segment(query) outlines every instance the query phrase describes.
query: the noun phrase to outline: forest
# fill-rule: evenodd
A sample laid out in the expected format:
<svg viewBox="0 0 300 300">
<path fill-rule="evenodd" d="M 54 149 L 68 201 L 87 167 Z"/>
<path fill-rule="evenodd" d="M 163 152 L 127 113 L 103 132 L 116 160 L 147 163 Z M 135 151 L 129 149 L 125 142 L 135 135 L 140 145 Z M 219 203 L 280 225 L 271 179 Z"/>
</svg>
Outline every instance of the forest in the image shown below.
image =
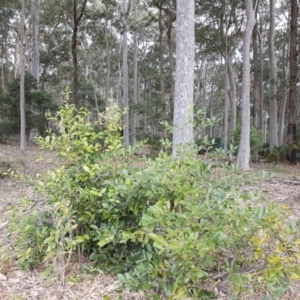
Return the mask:
<svg viewBox="0 0 300 300">
<path fill-rule="evenodd" d="M 300 156 L 298 120 L 299 116 L 298 77 L 298 2 L 294 0 L 243 0 L 0 0 L 0 190 L 0 237 L 0 299 L 93 299 L 92 292 L 100 299 L 295 299 L 300 295 L 300 241 L 297 199 L 300 194 L 300 178 L 296 163 Z M 14 287 L 17 277 L 29 279 L 30 289 L 20 283 Z"/>
</svg>

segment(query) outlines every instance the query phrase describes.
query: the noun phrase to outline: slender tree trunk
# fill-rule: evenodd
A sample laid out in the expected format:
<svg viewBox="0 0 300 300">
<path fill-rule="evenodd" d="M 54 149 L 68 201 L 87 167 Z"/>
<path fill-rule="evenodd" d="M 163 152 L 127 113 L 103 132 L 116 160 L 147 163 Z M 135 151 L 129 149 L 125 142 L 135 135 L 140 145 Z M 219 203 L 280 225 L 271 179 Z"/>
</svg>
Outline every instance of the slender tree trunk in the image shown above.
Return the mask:
<svg viewBox="0 0 300 300">
<path fill-rule="evenodd" d="M 269 112 L 270 118 L 269 137 L 270 151 L 274 151 L 274 148 L 278 146 L 278 130 L 277 109 L 276 86 L 277 74 L 276 59 L 275 55 L 274 42 L 275 20 L 275 0 L 270 0 L 270 24 L 268 40 L 269 58 L 270 82 L 270 97 Z"/>
<path fill-rule="evenodd" d="M 14 61 L 14 77 L 15 79 L 19 76 L 20 72 L 20 60 L 19 62 L 20 56 L 20 45 L 21 43 L 20 38 L 17 33 L 15 37 L 15 44 Z"/>
<path fill-rule="evenodd" d="M 3 52 L 2 48 L 0 53 L 1 59 L 1 77 L 2 89 L 4 92 L 5 88 L 5 84 L 4 69 L 4 61 L 3 56 Z"/>
<path fill-rule="evenodd" d="M 290 146 L 290 152 L 287 158 L 291 163 L 296 164 L 296 149 L 295 145 L 297 144 L 297 112 L 296 108 L 297 98 L 297 75 L 298 71 L 297 60 L 298 53 L 297 48 L 297 27 L 298 7 L 297 0 L 291 0 L 291 10 L 290 33 L 290 78 L 289 101 L 289 113 L 287 133 L 287 142 Z"/>
<path fill-rule="evenodd" d="M 228 143 L 228 126 L 229 106 L 229 82 L 227 69 L 228 59 L 227 48 L 225 51 L 225 56 L 224 75 L 224 85 L 225 89 L 224 98 L 225 105 L 224 106 L 224 120 L 223 124 L 224 132 L 223 136 L 224 150 L 227 151 Z"/>
<path fill-rule="evenodd" d="M 194 81 L 195 48 L 195 35 L 194 30 L 195 8 L 195 4 L 193 0 L 188 1 L 184 0 L 177 0 L 177 20 L 176 43 L 176 64 L 174 109 L 173 130 L 173 150 L 172 154 L 175 158 L 178 153 L 178 146 L 182 144 L 193 143 L 193 103 Z"/>
<path fill-rule="evenodd" d="M 233 133 L 235 131 L 236 127 L 237 109 L 236 111 L 236 100 L 237 98 L 236 93 L 235 74 L 234 69 L 232 65 L 232 55 L 229 55 L 227 64 L 227 68 L 229 83 L 229 94 L 231 111 L 230 112 L 230 121 L 229 128 L 231 133 Z"/>
<path fill-rule="evenodd" d="M 137 106 L 136 108 L 138 101 L 138 45 L 137 34 L 137 30 L 135 30 L 133 40 L 134 38 L 134 71 L 133 86 L 134 89 L 133 94 L 133 102 L 134 106 L 133 109 L 132 132 L 132 144 L 134 145 L 136 144 L 137 124 Z M 135 1 L 134 12 L 134 18 L 136 26 L 137 26 L 137 18 L 138 14 L 137 10 L 138 6 L 138 0 Z"/>
<path fill-rule="evenodd" d="M 21 151 L 25 151 L 26 145 L 26 129 L 25 108 L 25 54 L 24 50 L 25 36 L 25 0 L 22 0 L 21 3 L 22 7 L 21 16 L 21 30 L 20 35 L 21 35 L 20 56 L 20 117 L 21 121 L 20 140 L 20 149 Z"/>
<path fill-rule="evenodd" d="M 261 75 L 260 71 L 259 52 L 258 31 L 258 24 L 256 23 L 254 27 L 252 35 L 253 55 L 254 74 L 253 83 L 253 95 L 254 109 L 253 122 L 256 129 L 260 129 L 260 120 L 259 116 L 260 108 L 260 84 L 261 80 L 260 75 Z M 255 14 L 257 20 L 257 11 Z"/>
<path fill-rule="evenodd" d="M 250 55 L 250 49 L 251 37 L 252 33 L 255 23 L 255 13 L 252 5 L 252 0 L 245 0 L 246 8 L 246 14 L 247 18 L 246 29 L 244 33 L 243 44 L 243 71 L 242 94 L 242 124 L 240 141 L 237 159 L 237 163 L 241 165 L 243 171 L 250 169 L 250 112 Z"/>
<path fill-rule="evenodd" d="M 128 65 L 127 61 L 128 57 L 127 40 L 127 16 L 129 12 L 128 9 L 127 4 L 127 0 L 123 0 L 123 23 L 124 27 L 123 40 L 123 106 L 124 108 L 128 108 Z M 129 114 L 128 112 L 124 114 L 124 121 L 123 119 L 124 127 L 124 138 L 125 146 L 128 147 L 129 145 Z"/>
<path fill-rule="evenodd" d="M 109 98 L 110 86 L 111 68 L 111 47 L 109 39 L 109 35 L 111 35 L 111 33 L 108 27 L 108 8 L 106 5 L 106 21 L 105 34 L 106 48 L 107 66 L 106 81 L 105 100 L 106 105 L 109 105 Z"/>
<path fill-rule="evenodd" d="M 159 65 L 160 69 L 160 82 L 161 98 L 162 104 L 165 104 L 166 106 L 166 115 L 170 115 L 170 108 L 168 104 L 164 102 L 166 101 L 165 96 L 165 83 L 164 64 L 164 60 L 163 55 L 164 51 L 163 44 L 163 34 L 164 30 L 162 22 L 162 11 L 160 8 L 159 12 L 159 16 L 158 20 L 159 26 L 159 39 L 158 37 L 159 51 L 160 61 Z"/>
<path fill-rule="evenodd" d="M 259 55 L 260 75 L 260 86 L 259 91 L 260 95 L 259 100 L 260 100 L 259 105 L 259 118 L 258 127 L 262 132 L 264 129 L 264 88 L 263 83 L 264 65 L 263 56 L 264 52 L 263 45 L 264 45 L 263 32 L 263 16 L 261 13 L 260 30 L 259 49 Z M 265 133 L 262 138 L 265 143 Z"/>
<path fill-rule="evenodd" d="M 285 115 L 286 109 L 286 105 L 288 96 L 287 87 L 286 89 L 287 75 L 288 74 L 287 69 L 288 69 L 286 55 L 286 45 L 284 45 L 283 52 L 282 64 L 283 66 L 283 75 L 282 94 L 282 98 L 280 104 L 281 102 L 279 113 L 279 119 L 278 138 L 278 145 L 280 146 L 284 144 L 283 138 L 284 134 Z"/>
<path fill-rule="evenodd" d="M 85 9 L 87 1 L 88 0 L 84 0 L 81 10 L 79 15 L 77 17 L 77 0 L 73 0 L 73 30 L 72 39 L 71 50 L 73 62 L 73 96 L 72 94 L 73 103 L 77 106 L 79 105 L 78 94 L 79 84 L 78 78 L 79 76 L 78 71 L 78 67 L 77 46 L 77 37 L 78 27 L 81 19 L 82 19 Z"/>
<path fill-rule="evenodd" d="M 32 0 L 31 6 L 32 5 L 31 15 L 32 21 L 32 58 L 31 65 L 32 63 L 31 72 L 32 76 L 36 79 L 39 84 L 39 29 L 40 9 L 40 0 Z"/>
</svg>

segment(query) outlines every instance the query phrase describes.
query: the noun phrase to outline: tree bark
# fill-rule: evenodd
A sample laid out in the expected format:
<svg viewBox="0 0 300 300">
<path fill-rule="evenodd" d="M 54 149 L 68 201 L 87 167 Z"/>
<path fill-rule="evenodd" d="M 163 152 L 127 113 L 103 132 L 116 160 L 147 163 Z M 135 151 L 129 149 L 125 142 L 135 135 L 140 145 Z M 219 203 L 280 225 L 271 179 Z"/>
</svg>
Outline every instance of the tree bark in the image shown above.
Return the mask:
<svg viewBox="0 0 300 300">
<path fill-rule="evenodd" d="M 257 22 L 254 27 L 252 35 L 253 55 L 254 74 L 253 83 L 253 97 L 254 107 L 253 122 L 256 129 L 260 129 L 261 127 L 259 114 L 260 112 L 260 84 L 261 80 L 260 75 L 261 75 L 260 70 L 259 51 L 258 30 Z M 255 13 L 256 17 L 257 17 L 257 12 Z"/>
<path fill-rule="evenodd" d="M 237 98 L 236 93 L 235 74 L 234 69 L 232 65 L 232 55 L 229 55 L 227 63 L 227 68 L 229 83 L 229 94 L 231 111 L 230 112 L 230 121 L 229 128 L 231 133 L 233 133 L 235 131 L 236 127 L 237 109 L 236 111 L 236 100 Z"/>
<path fill-rule="evenodd" d="M 172 153 L 173 157 L 177 157 L 178 153 L 178 145 L 188 144 L 193 142 L 193 103 L 194 81 L 195 48 L 195 35 L 194 30 L 195 8 L 195 4 L 193 0 L 188 1 L 184 0 L 177 0 L 177 20 L 176 43 L 176 64 L 175 87 L 174 109 L 173 126 L 173 149 Z"/>
<path fill-rule="evenodd" d="M 296 108 L 297 98 L 297 75 L 298 71 L 297 60 L 298 53 L 297 48 L 297 27 L 298 7 L 297 0 L 291 0 L 291 10 L 290 33 L 290 56 L 289 60 L 290 64 L 290 77 L 289 100 L 289 113 L 287 133 L 287 143 L 291 146 L 290 152 L 287 158 L 291 163 L 296 164 L 296 154 L 297 134 L 297 112 Z"/>
<path fill-rule="evenodd" d="M 243 41 L 243 71 L 242 94 L 242 123 L 241 134 L 238 153 L 237 159 L 237 163 L 241 165 L 243 171 L 246 171 L 250 169 L 250 112 L 250 55 L 250 45 L 252 32 L 255 24 L 255 13 L 252 4 L 252 0 L 245 0 L 247 21 Z"/>
<path fill-rule="evenodd" d="M 138 46 L 137 33 L 137 29 L 135 29 L 133 38 L 134 40 L 134 60 L 133 89 L 133 100 L 134 108 L 133 106 L 132 125 L 132 145 L 136 145 L 137 125 L 137 106 L 136 108 L 138 101 Z M 137 10 L 138 6 L 138 0 L 135 1 L 134 12 L 134 16 L 135 24 L 137 27 L 137 18 L 138 14 Z"/>
<path fill-rule="evenodd" d="M 20 53 L 20 117 L 21 121 L 20 138 L 20 149 L 21 151 L 25 151 L 26 145 L 26 129 L 25 108 L 25 54 L 24 50 L 25 36 L 25 0 L 22 0 L 21 5 L 22 5 L 21 18 L 21 30 L 20 34 L 21 38 Z"/>
<path fill-rule="evenodd" d="M 275 55 L 274 42 L 275 20 L 275 0 L 270 0 L 270 23 L 268 40 L 269 58 L 270 82 L 270 93 L 269 112 L 270 120 L 269 133 L 269 137 L 270 151 L 274 151 L 274 148 L 278 146 L 278 130 L 277 109 L 276 86 L 277 74 L 276 59 Z"/>
<path fill-rule="evenodd" d="M 129 12 L 128 9 L 127 4 L 127 0 L 123 0 L 123 24 L 124 28 L 123 37 L 123 86 L 123 108 L 128 108 L 128 65 L 127 58 L 128 60 L 127 37 L 127 16 Z M 129 114 L 127 111 L 124 115 L 123 120 L 124 130 L 123 128 L 125 146 L 128 147 L 129 145 Z"/>
<path fill-rule="evenodd" d="M 32 6 L 31 12 L 32 24 L 32 54 L 31 69 L 31 73 L 32 75 L 37 81 L 39 84 L 39 29 L 40 9 L 40 0 L 32 0 L 31 4 Z"/>
<path fill-rule="evenodd" d="M 73 0 L 73 30 L 72 39 L 71 50 L 73 62 L 73 96 L 72 94 L 73 103 L 77 106 L 79 105 L 78 94 L 79 85 L 78 78 L 78 68 L 77 47 L 77 39 L 78 27 L 84 13 L 87 1 L 88 0 L 83 0 L 83 4 L 79 15 L 77 17 L 77 0 Z"/>
</svg>

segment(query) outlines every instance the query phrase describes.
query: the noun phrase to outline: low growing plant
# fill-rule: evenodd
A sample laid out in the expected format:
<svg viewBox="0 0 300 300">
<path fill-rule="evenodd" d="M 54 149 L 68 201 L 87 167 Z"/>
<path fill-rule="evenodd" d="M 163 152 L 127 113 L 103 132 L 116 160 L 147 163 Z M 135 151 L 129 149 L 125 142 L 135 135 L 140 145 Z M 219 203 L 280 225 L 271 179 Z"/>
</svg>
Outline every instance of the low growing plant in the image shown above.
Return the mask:
<svg viewBox="0 0 300 300">
<path fill-rule="evenodd" d="M 74 106 L 66 104 L 62 106 L 55 119 L 61 131 L 59 135 L 50 132 L 48 136 L 37 141 L 42 148 L 56 151 L 63 164 L 37 180 L 36 187 L 41 200 L 31 200 L 16 212 L 11 228 L 18 232 L 15 248 L 20 264 L 26 268 L 34 267 L 42 261 L 53 266 L 47 269 L 45 275 L 60 264 L 60 270 L 73 255 L 83 255 L 108 272 L 118 273 L 121 282 L 132 289 L 146 291 L 151 299 L 184 299 L 188 297 L 195 299 L 207 299 L 215 297 L 212 289 L 206 288 L 215 284 L 218 278 L 230 280 L 232 294 L 238 297 L 244 293 L 250 293 L 265 287 L 276 296 L 286 291 L 289 281 L 299 279 L 299 245 L 297 231 L 285 224 L 287 209 L 263 204 L 262 192 L 243 193 L 242 186 L 251 183 L 249 176 L 244 176 L 238 166 L 225 164 L 216 171 L 208 164 L 196 158 L 197 149 L 180 152 L 177 160 L 167 154 L 171 145 L 168 140 L 163 143 L 164 148 L 155 159 L 145 159 L 138 162 L 133 148 L 125 148 L 120 136 L 122 112 L 112 103 L 99 118 L 99 123 L 95 125 L 87 121 L 89 112 L 84 109 L 76 110 Z"/>
</svg>

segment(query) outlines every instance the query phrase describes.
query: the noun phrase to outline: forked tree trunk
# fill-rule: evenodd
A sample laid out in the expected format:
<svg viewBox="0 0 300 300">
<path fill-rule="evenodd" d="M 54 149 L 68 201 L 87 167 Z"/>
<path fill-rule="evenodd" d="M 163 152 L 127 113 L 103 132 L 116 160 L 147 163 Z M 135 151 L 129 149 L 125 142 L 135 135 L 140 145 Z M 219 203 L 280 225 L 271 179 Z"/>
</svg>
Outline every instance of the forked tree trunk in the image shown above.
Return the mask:
<svg viewBox="0 0 300 300">
<path fill-rule="evenodd" d="M 176 64 L 175 87 L 173 130 L 173 151 L 172 153 L 173 157 L 177 157 L 179 145 L 188 144 L 193 142 L 193 103 L 194 81 L 195 48 L 194 20 L 195 16 L 195 4 L 193 0 L 188 1 L 184 0 L 177 0 L 177 20 L 176 43 Z"/>
<path fill-rule="evenodd" d="M 252 32 L 255 24 L 255 12 L 253 8 L 252 0 L 245 0 L 247 21 L 243 41 L 243 71 L 242 94 L 242 124 L 240 141 L 237 159 L 237 163 L 241 165 L 243 171 L 247 171 L 250 167 L 249 162 L 250 164 L 250 81 L 250 45 Z"/>
<path fill-rule="evenodd" d="M 297 75 L 298 71 L 297 60 L 298 53 L 297 48 L 297 27 L 298 7 L 297 0 L 291 0 L 291 11 L 290 34 L 290 78 L 289 101 L 289 113 L 287 133 L 287 143 L 291 146 L 290 152 L 287 158 L 291 163 L 296 164 L 296 149 L 295 145 L 297 144 L 297 112 L 296 108 L 297 98 Z"/>
</svg>

